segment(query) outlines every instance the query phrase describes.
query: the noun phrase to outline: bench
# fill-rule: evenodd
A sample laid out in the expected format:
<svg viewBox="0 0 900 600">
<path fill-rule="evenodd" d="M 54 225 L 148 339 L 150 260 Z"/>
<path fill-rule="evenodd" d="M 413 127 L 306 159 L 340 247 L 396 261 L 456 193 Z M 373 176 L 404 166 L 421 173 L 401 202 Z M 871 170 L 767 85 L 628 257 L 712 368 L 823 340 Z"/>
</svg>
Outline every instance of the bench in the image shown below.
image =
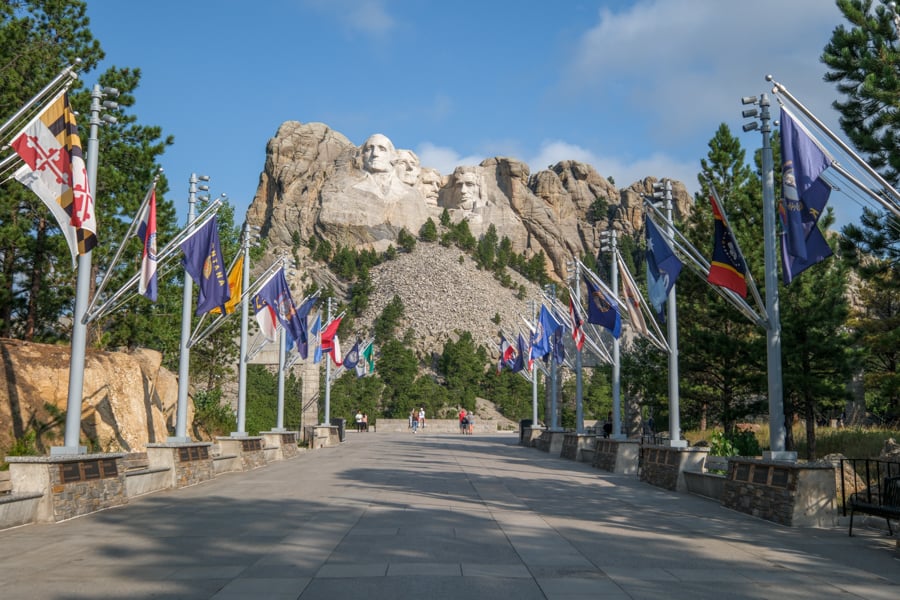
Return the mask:
<svg viewBox="0 0 900 600">
<path fill-rule="evenodd" d="M 900 476 L 884 477 L 883 482 L 852 494 L 849 498 L 849 503 L 851 511 L 849 529 L 849 535 L 852 536 L 854 512 L 858 512 L 885 518 L 888 526 L 889 534 L 893 535 L 890 519 L 900 519 Z"/>
</svg>

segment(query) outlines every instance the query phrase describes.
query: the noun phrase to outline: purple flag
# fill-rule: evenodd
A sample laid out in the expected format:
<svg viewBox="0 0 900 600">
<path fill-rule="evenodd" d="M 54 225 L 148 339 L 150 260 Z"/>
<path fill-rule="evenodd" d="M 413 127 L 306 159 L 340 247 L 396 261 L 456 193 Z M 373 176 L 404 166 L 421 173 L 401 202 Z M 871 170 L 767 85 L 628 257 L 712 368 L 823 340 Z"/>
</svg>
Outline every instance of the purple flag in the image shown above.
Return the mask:
<svg viewBox="0 0 900 600">
<path fill-rule="evenodd" d="M 214 215 L 210 220 L 199 229 L 188 239 L 179 246 L 184 253 L 183 264 L 185 269 L 198 285 L 199 291 L 196 315 L 202 315 L 217 307 L 225 312 L 224 305 L 230 297 L 230 290 L 223 262 L 218 233 L 217 219 Z"/>
</svg>

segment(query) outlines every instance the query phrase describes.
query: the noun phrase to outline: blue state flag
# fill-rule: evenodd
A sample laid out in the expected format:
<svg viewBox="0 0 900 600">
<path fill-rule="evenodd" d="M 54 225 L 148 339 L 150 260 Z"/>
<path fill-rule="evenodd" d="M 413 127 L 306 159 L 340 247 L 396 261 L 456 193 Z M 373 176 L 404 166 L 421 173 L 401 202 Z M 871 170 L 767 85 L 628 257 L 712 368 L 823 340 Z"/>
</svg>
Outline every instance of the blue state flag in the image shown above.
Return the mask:
<svg viewBox="0 0 900 600">
<path fill-rule="evenodd" d="M 516 373 L 525 369 L 526 363 L 526 358 L 528 355 L 528 348 L 524 338 L 520 333 L 518 336 L 517 344 L 518 350 L 513 363 L 510 368 L 512 372 Z"/>
<path fill-rule="evenodd" d="M 355 368 L 360 361 L 359 342 L 357 341 L 351 349 L 344 355 L 342 364 L 347 370 Z"/>
<path fill-rule="evenodd" d="M 584 277 L 587 289 L 588 299 L 588 322 L 602 326 L 609 330 L 616 340 L 621 336 L 621 316 L 618 302 L 594 283 L 588 276 Z"/>
<path fill-rule="evenodd" d="M 223 262 L 218 232 L 217 219 L 214 215 L 209 221 L 193 233 L 191 237 L 181 243 L 180 248 L 184 254 L 183 261 L 184 268 L 198 285 L 199 289 L 198 300 L 195 314 L 199 316 L 219 307 L 225 313 L 224 305 L 230 299 L 230 290 Z"/>
<path fill-rule="evenodd" d="M 297 351 L 304 360 L 308 357 L 309 338 L 308 323 L 308 316 L 318 298 L 314 296 L 306 300 L 297 310 L 297 316 L 301 332 L 301 336 L 296 341 Z"/>
<path fill-rule="evenodd" d="M 646 258 L 647 266 L 648 295 L 656 313 L 657 319 L 661 322 L 665 322 L 665 315 L 663 308 L 670 291 L 681 271 L 683 265 L 673 251 L 649 216 L 645 214 L 645 227 L 647 246 Z"/>
<path fill-rule="evenodd" d="M 553 349 L 552 353 L 554 361 L 558 364 L 562 364 L 565 360 L 566 356 L 566 350 L 564 340 L 564 329 L 561 328 L 556 331 L 552 337 L 552 341 Z"/>
<path fill-rule="evenodd" d="M 819 219 L 826 206 L 832 188 L 819 177 L 834 161 L 814 140 L 786 109 L 781 107 L 781 121 L 782 196 L 778 206 L 783 230 L 782 248 L 783 278 L 785 284 L 789 284 L 795 276 L 807 268 L 831 256 L 832 252 L 817 225 Z"/>
<path fill-rule="evenodd" d="M 292 298 L 284 273 L 284 269 L 280 269 L 258 292 L 257 297 L 273 310 L 277 319 L 294 340 L 305 339 L 306 332 Z"/>
<path fill-rule="evenodd" d="M 552 337 L 562 326 L 555 318 L 546 306 L 542 305 L 537 326 L 532 338 L 531 360 L 537 359 L 545 356 L 552 351 Z"/>
</svg>

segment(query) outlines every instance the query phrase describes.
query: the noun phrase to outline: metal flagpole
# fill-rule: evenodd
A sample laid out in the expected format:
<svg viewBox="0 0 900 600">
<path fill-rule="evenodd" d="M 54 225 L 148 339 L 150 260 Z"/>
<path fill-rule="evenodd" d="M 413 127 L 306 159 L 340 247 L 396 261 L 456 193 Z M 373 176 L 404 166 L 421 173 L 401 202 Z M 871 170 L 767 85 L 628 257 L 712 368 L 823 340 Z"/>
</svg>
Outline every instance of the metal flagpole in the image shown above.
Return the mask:
<svg viewBox="0 0 900 600">
<path fill-rule="evenodd" d="M 241 314 L 240 335 L 238 404 L 237 409 L 237 430 L 230 435 L 233 437 L 247 437 L 245 425 L 246 417 L 246 399 L 248 348 L 248 334 L 250 291 L 250 226 L 245 222 L 242 234 L 242 246 L 243 258 Z"/>
<path fill-rule="evenodd" d="M 620 339 L 613 337 L 612 360 L 612 380 L 613 418 L 612 425 L 613 429 L 611 435 L 612 439 L 623 439 L 621 419 L 621 376 L 620 353 Z M 619 302 L 618 285 L 618 272 L 616 259 L 617 255 L 617 233 L 614 229 L 610 229 L 608 237 L 610 242 L 611 262 L 611 289 L 615 300 Z"/>
<path fill-rule="evenodd" d="M 64 446 L 51 448 L 51 455 L 80 454 L 86 453 L 86 447 L 80 445 L 80 437 L 87 330 L 85 317 L 89 301 L 91 274 L 92 250 L 78 256 L 75 302 L 72 337 Z M 95 193 L 98 156 L 98 132 L 100 121 L 101 102 L 104 92 L 99 85 L 95 85 L 92 90 L 90 125 L 86 160 L 88 193 Z"/>
<path fill-rule="evenodd" d="M 669 348 L 669 413 L 670 447 L 687 447 L 687 442 L 681 438 L 679 407 L 679 390 L 678 349 L 676 291 L 676 286 L 672 285 L 667 298 L 667 332 Z M 668 243 L 673 244 L 674 238 L 672 190 L 671 180 L 666 179 L 665 184 L 665 205 L 667 221 L 667 235 Z"/>
<path fill-rule="evenodd" d="M 786 429 L 783 406 L 781 339 L 776 224 L 776 202 L 774 184 L 774 166 L 773 152 L 770 141 L 771 126 L 770 103 L 766 94 L 762 94 L 759 98 L 751 97 L 742 99 L 743 104 L 758 103 L 760 107 L 760 128 L 762 135 L 762 179 L 766 307 L 768 320 L 767 335 L 767 361 L 769 404 L 770 450 L 764 453 L 765 458 L 779 460 L 796 460 L 796 452 L 785 452 Z M 756 128 L 756 122 L 744 126 L 744 130 L 748 131 Z M 744 111 L 744 116 L 755 116 L 755 110 Z"/>
<path fill-rule="evenodd" d="M 538 423 L 538 385 L 537 370 L 533 366 L 531 370 L 532 382 L 532 423 L 533 427 L 537 427 Z M 537 304 L 535 300 L 532 300 L 532 320 L 536 325 L 537 317 Z M 521 357 L 526 361 L 531 357 Z"/>
<path fill-rule="evenodd" d="M 285 369 L 286 341 L 285 328 L 281 327 L 279 339 L 279 355 L 277 387 L 277 421 L 276 428 L 272 431 L 284 432 L 284 413 Z"/>
<path fill-rule="evenodd" d="M 181 337 L 180 345 L 176 426 L 175 435 L 169 437 L 167 441 L 173 443 L 188 442 L 186 422 L 189 381 L 189 367 L 192 306 L 192 279 L 185 268 L 184 273 Z M 198 190 L 206 191 L 210 188 L 206 185 L 198 185 L 198 181 L 209 181 L 209 176 L 198 176 L 192 172 L 189 181 L 189 196 L 188 201 L 189 207 L 187 221 L 188 231 L 193 230 L 193 223 L 195 219 L 195 212 L 196 194 Z"/>
<path fill-rule="evenodd" d="M 576 434 L 584 434 L 583 393 L 583 349 L 576 348 L 576 362 L 575 366 L 576 374 Z M 580 269 L 581 265 L 581 261 L 575 261 L 575 277 L 574 288 L 576 295 L 574 300 L 580 307 L 580 285 L 581 273 Z"/>
<path fill-rule="evenodd" d="M 332 340 L 332 358 L 330 361 L 328 356 L 323 356 L 326 363 L 325 386 L 325 396 L 324 421 L 323 425 L 330 425 L 330 396 L 331 374 L 331 360 L 333 360 L 335 349 L 333 339 Z M 331 310 L 332 298 L 329 296 L 327 304 L 327 316 L 326 323 L 331 322 Z"/>
</svg>

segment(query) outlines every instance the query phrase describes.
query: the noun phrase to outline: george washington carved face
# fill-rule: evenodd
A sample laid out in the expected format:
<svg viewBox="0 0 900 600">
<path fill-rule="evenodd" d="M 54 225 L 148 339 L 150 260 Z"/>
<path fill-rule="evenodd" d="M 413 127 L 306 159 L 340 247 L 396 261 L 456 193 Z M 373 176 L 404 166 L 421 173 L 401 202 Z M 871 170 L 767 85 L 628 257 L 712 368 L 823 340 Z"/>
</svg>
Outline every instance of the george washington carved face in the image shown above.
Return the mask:
<svg viewBox="0 0 900 600">
<path fill-rule="evenodd" d="M 375 134 L 366 140 L 362 148 L 363 168 L 370 173 L 381 173 L 390 172 L 393 167 L 392 163 L 395 156 L 395 149 L 391 141 L 385 136 L 381 134 Z"/>
</svg>

